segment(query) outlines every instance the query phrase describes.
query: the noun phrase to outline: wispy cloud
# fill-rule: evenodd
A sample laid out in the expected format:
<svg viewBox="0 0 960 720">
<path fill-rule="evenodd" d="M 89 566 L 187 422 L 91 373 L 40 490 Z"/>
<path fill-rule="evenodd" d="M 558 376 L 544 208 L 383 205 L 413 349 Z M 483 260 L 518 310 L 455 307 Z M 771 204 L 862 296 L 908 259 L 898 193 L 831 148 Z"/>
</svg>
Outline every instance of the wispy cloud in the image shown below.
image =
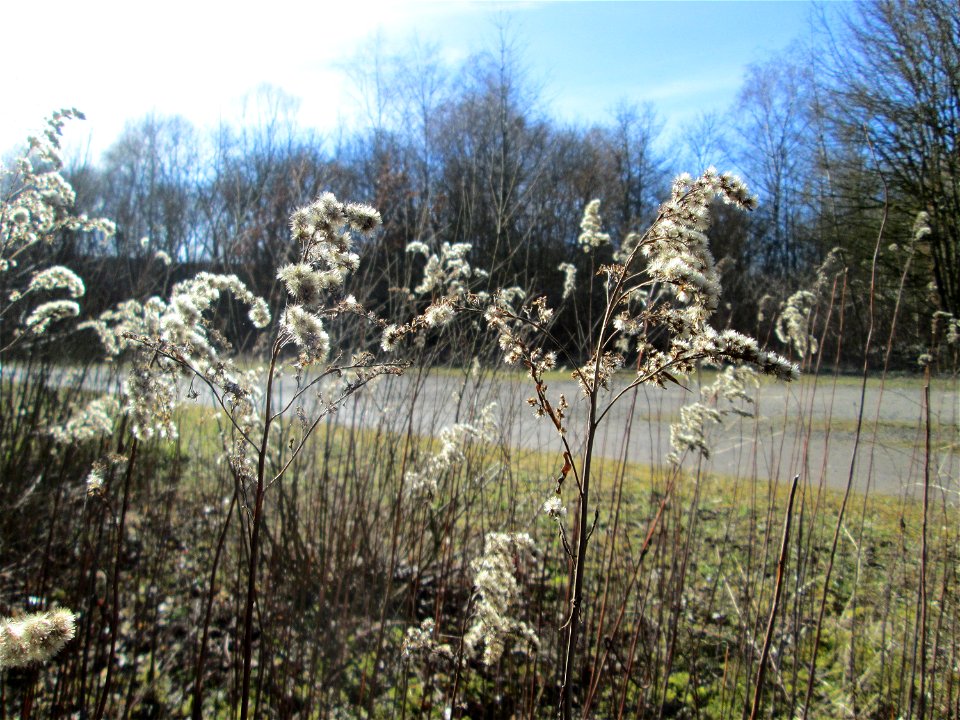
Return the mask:
<svg viewBox="0 0 960 720">
<path fill-rule="evenodd" d="M 665 117 L 685 113 L 688 106 L 715 105 L 735 95 L 742 69 L 757 36 L 774 43 L 774 36 L 752 21 L 758 16 L 777 17 L 785 37 L 791 25 L 782 21 L 784 5 L 773 9 L 766 3 L 670 4 L 663 3 L 430 2 L 406 0 L 353 0 L 343 3 L 305 3 L 300 0 L 209 2 L 202 0 L 171 0 L 162 6 L 114 0 L 51 0 L 41 3 L 10 2 L 4 10 L 4 40 L 0 46 L 7 102 L 0 116 L 0 151 L 19 141 L 54 108 L 74 104 L 90 117 L 85 127 L 70 128 L 72 138 L 93 133 L 94 147 L 104 149 L 128 120 L 152 112 L 183 115 L 200 126 L 238 119 L 242 98 L 262 83 L 272 84 L 301 99 L 301 121 L 321 129 L 332 129 L 351 101 L 343 67 L 379 36 L 389 52 L 406 50 L 414 34 L 426 45 L 434 45 L 437 60 L 455 65 L 481 49 L 495 49 L 502 28 L 513 42 L 529 80 L 544 87 L 543 97 L 565 120 L 596 121 L 618 100 L 654 102 Z M 712 27 L 706 32 L 697 16 L 709 13 Z M 707 33 L 722 49 L 704 40 Z"/>
</svg>

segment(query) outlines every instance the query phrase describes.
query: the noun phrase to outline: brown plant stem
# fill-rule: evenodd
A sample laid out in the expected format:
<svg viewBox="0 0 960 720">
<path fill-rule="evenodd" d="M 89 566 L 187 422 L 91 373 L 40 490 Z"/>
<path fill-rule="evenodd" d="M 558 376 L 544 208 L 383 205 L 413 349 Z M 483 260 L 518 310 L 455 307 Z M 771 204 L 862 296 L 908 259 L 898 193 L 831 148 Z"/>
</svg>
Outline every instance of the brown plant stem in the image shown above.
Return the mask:
<svg viewBox="0 0 960 720">
<path fill-rule="evenodd" d="M 560 710 L 558 716 L 564 720 L 572 720 L 572 683 L 576 654 L 576 647 L 579 635 L 580 613 L 583 600 L 583 581 L 586 553 L 590 530 L 589 523 L 589 491 L 593 450 L 596 431 L 597 397 L 595 387 L 590 396 L 590 408 L 587 422 L 588 430 L 586 446 L 584 452 L 579 498 L 578 531 L 576 539 L 575 561 L 573 580 L 573 594 L 570 605 L 570 613 L 567 621 L 568 633 L 566 648 L 564 655 Z"/>
<path fill-rule="evenodd" d="M 794 501 L 799 481 L 799 475 L 795 475 L 790 489 L 778 562 L 775 589 L 758 667 L 754 694 L 750 716 L 750 720 L 756 720 L 759 716 L 763 685 L 769 653 L 772 641 L 776 617 L 782 593 L 785 570 L 789 546 L 790 531 Z"/>
<path fill-rule="evenodd" d="M 919 647 L 915 649 L 915 655 L 919 653 L 919 670 L 920 678 L 919 697 L 914 699 L 915 685 L 912 681 L 910 691 L 911 697 L 910 704 L 911 712 L 916 700 L 918 720 L 924 720 L 926 712 L 927 649 L 928 601 L 927 593 L 928 549 L 928 522 L 931 450 L 930 407 L 929 391 L 930 387 L 930 369 L 928 364 L 925 370 L 925 383 L 923 389 L 923 399 L 925 434 L 925 443 L 922 512 L 920 575 L 918 594 L 919 614 Z"/>
<path fill-rule="evenodd" d="M 274 372 L 282 344 L 277 340 L 273 345 L 265 395 L 264 426 L 258 456 L 257 483 L 250 541 L 250 550 L 246 597 L 244 611 L 244 631 L 242 648 L 243 660 L 243 672 L 242 676 L 240 720 L 246 720 L 249 712 L 249 694 L 251 675 L 253 623 L 253 612 L 256 601 L 256 591 L 260 536 L 265 488 L 266 455 L 268 450 L 269 434 L 272 424 L 271 401 Z"/>
</svg>

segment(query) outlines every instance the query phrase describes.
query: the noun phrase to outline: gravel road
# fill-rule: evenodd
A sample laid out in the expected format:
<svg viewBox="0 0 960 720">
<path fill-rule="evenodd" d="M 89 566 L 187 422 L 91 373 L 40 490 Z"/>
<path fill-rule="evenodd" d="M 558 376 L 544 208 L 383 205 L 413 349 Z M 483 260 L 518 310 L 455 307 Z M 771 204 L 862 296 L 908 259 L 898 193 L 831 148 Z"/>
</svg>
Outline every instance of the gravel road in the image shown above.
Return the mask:
<svg viewBox="0 0 960 720">
<path fill-rule="evenodd" d="M 881 390 L 878 382 L 869 382 L 864 401 L 863 424 L 859 445 L 855 441 L 861 400 L 860 381 L 844 377 L 835 387 L 829 377 L 816 383 L 809 379 L 787 385 L 766 380 L 756 392 L 756 403 L 741 405 L 752 417 L 730 414 L 708 434 L 712 451 L 705 469 L 727 475 L 788 481 L 797 473 L 815 486 L 822 482 L 837 490 L 846 487 L 855 451 L 854 489 L 918 496 L 924 479 L 922 382 L 896 380 Z M 410 418 L 405 410 L 416 396 L 413 430 L 420 434 L 434 433 L 453 422 L 471 419 L 469 408 L 496 402 L 499 438 L 514 450 L 560 451 L 559 437 L 548 419 L 535 417 L 526 400 L 532 393 L 531 385 L 518 375 L 475 382 L 451 373 L 434 373 L 418 380 L 414 375 L 385 378 L 353 399 L 340 411 L 340 420 L 370 427 L 380 423 L 395 431 L 404 431 Z M 665 389 L 644 387 L 619 399 L 602 422 L 595 445 L 600 456 L 614 458 L 627 454 L 629 461 L 646 464 L 661 462 L 670 451 L 670 423 L 678 420 L 681 406 L 697 400 L 697 393 L 674 386 Z M 956 386 L 937 382 L 930 396 L 933 455 L 931 466 L 931 486 L 944 489 L 955 502 L 960 490 L 960 455 L 958 451 L 960 411 Z M 555 402 L 562 392 L 570 403 L 567 440 L 575 450 L 582 447 L 587 405 L 574 380 L 550 382 L 547 395 Z M 289 394 L 292 384 L 280 387 L 280 394 Z M 685 461 L 692 468 L 695 457 Z"/>
<path fill-rule="evenodd" d="M 732 476 L 789 481 L 795 473 L 814 486 L 822 482 L 833 489 L 845 488 L 853 462 L 854 489 L 918 496 L 924 474 L 922 382 L 896 379 L 881 390 L 878 382 L 870 381 L 865 397 L 861 438 L 857 445 L 855 432 L 860 410 L 860 382 L 843 377 L 834 388 L 831 378 L 789 384 L 764 381 L 756 391 L 754 404 L 741 406 L 753 416 L 728 415 L 707 434 L 712 451 L 704 469 Z M 337 413 L 337 421 L 404 432 L 412 420 L 406 409 L 413 405 L 412 430 L 419 434 L 434 434 L 451 423 L 471 420 L 473 410 L 495 401 L 498 439 L 516 452 L 558 453 L 562 445 L 549 420 L 535 417 L 526 400 L 533 393 L 529 380 L 517 374 L 502 374 L 477 381 L 454 372 L 435 372 L 420 377 L 414 372 L 398 377 L 385 377 L 353 396 Z M 670 423 L 677 421 L 682 405 L 698 400 L 697 392 L 673 386 L 666 388 L 644 387 L 619 399 L 604 419 L 597 436 L 596 453 L 607 458 L 626 456 L 632 462 L 647 464 L 661 463 L 670 451 Z M 956 382 L 936 381 L 930 395 L 932 437 L 931 486 L 946 493 L 951 503 L 960 500 L 960 407 Z M 582 448 L 586 403 L 573 379 L 549 382 L 548 395 L 554 404 L 562 392 L 570 403 L 567 439 L 574 451 Z M 290 377 L 276 384 L 275 401 L 288 400 L 296 387 Z M 87 388 L 105 389 L 108 373 L 92 371 L 83 380 Z M 53 381 L 73 386 L 77 378 L 66 378 L 67 371 L 56 371 Z M 4 368 L 5 377 L 21 375 L 20 369 Z M 691 468 L 696 458 L 687 458 Z"/>
</svg>

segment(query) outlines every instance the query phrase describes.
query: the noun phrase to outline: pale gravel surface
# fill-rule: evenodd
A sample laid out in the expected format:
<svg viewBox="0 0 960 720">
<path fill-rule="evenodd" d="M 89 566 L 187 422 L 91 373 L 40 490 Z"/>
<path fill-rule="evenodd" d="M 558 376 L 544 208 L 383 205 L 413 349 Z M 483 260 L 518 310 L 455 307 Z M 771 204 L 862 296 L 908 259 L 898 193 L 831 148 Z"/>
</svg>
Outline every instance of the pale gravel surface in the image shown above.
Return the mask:
<svg viewBox="0 0 960 720">
<path fill-rule="evenodd" d="M 847 483 L 855 447 L 855 430 L 860 404 L 860 381 L 847 377 L 834 388 L 829 377 L 814 384 L 808 377 L 792 385 L 765 380 L 756 392 L 756 405 L 743 407 L 754 412 L 757 418 L 731 415 L 709 434 L 713 451 L 704 469 L 734 477 L 788 481 L 798 472 L 805 482 L 843 490 Z M 336 421 L 406 432 L 410 418 L 406 410 L 417 397 L 411 428 L 416 434 L 432 434 L 455 421 L 471 420 L 471 410 L 496 401 L 497 437 L 516 453 L 528 451 L 546 460 L 545 474 L 558 461 L 562 446 L 550 421 L 536 418 L 525 400 L 533 394 L 529 380 L 518 374 L 501 374 L 478 381 L 454 372 L 432 373 L 422 378 L 410 373 L 401 377 L 384 377 L 349 400 L 336 415 Z M 877 381 L 868 383 L 862 432 L 854 467 L 854 489 L 918 496 L 923 480 L 922 382 L 894 380 L 881 392 Z M 626 454 L 631 462 L 646 464 L 661 463 L 670 451 L 670 423 L 678 419 L 680 406 L 698 399 L 694 382 L 690 392 L 674 386 L 663 389 L 647 386 L 623 397 L 602 422 L 595 445 L 599 456 L 613 458 Z M 960 500 L 960 409 L 956 382 L 937 381 L 931 391 L 934 454 L 930 469 L 932 486 L 953 502 Z M 554 403 L 562 392 L 570 403 L 567 440 L 575 451 L 581 450 L 586 404 L 574 380 L 550 381 L 548 393 Z M 275 400 L 289 398 L 296 385 L 288 378 L 277 384 Z M 106 381 L 95 373 L 88 375 L 84 386 L 103 389 Z M 7 367 L 4 376 L 18 375 L 21 371 Z M 211 402 L 200 382 L 201 401 Z M 686 467 L 695 468 L 695 458 L 687 458 Z"/>
<path fill-rule="evenodd" d="M 806 482 L 842 490 L 847 485 L 855 446 L 855 431 L 860 405 L 860 383 L 846 377 L 834 388 L 829 377 L 815 384 L 808 379 L 788 385 L 765 380 L 756 392 L 756 404 L 740 406 L 757 414 L 744 419 L 731 414 L 709 434 L 713 451 L 704 469 L 730 476 L 788 481 L 798 472 Z M 485 380 L 479 384 L 448 372 L 425 377 L 419 388 L 413 376 L 382 379 L 379 386 L 364 393 L 341 411 L 340 420 L 371 427 L 381 422 L 396 432 L 407 429 L 407 408 L 416 389 L 418 398 L 412 430 L 423 435 L 456 421 L 456 394 L 462 394 L 478 407 L 496 401 L 499 436 L 513 449 L 560 453 L 560 439 L 549 420 L 536 418 L 525 400 L 533 394 L 531 385 L 518 375 Z M 923 480 L 922 383 L 894 381 L 881 392 L 877 382 L 868 383 L 862 432 L 854 467 L 854 490 L 918 496 Z M 670 451 L 670 423 L 678 419 L 681 405 L 697 400 L 697 394 L 674 386 L 664 389 L 649 386 L 621 398 L 601 424 L 596 445 L 599 455 L 614 458 L 626 453 L 630 461 L 645 464 L 661 462 Z M 958 499 L 960 468 L 958 425 L 960 410 L 956 385 L 939 382 L 931 392 L 934 458 L 931 468 L 931 484 L 945 489 L 951 502 Z M 548 395 L 555 401 L 562 392 L 570 402 L 567 442 L 576 450 L 582 448 L 586 404 L 575 381 L 549 382 Z M 459 420 L 470 419 L 469 401 L 461 404 Z M 686 467 L 695 468 L 695 458 L 687 458 Z"/>
</svg>

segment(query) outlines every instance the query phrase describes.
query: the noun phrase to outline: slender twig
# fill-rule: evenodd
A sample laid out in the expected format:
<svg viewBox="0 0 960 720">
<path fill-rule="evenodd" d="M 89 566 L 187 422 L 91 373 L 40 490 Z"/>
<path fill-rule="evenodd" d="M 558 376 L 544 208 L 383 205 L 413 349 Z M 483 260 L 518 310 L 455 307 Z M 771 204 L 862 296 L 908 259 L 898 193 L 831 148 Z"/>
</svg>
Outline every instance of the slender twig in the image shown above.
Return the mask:
<svg viewBox="0 0 960 720">
<path fill-rule="evenodd" d="M 252 656 L 253 612 L 256 601 L 257 573 L 259 562 L 259 546 L 265 488 L 266 457 L 268 452 L 269 436 L 272 425 L 271 401 L 274 371 L 281 348 L 281 344 L 279 340 L 274 342 L 269 369 L 265 396 L 264 421 L 261 443 L 259 448 L 255 499 L 250 540 L 250 550 L 246 598 L 244 610 L 244 632 L 242 645 L 243 665 L 240 720 L 246 720 L 249 712 L 249 693 L 251 676 Z"/>
<path fill-rule="evenodd" d="M 296 401 L 312 387 L 330 375 L 341 375 L 344 371 L 357 370 L 372 370 L 371 375 L 362 383 L 358 384 L 358 388 L 377 375 L 393 371 L 399 371 L 407 368 L 410 364 L 405 362 L 389 363 L 378 363 L 372 366 L 362 364 L 340 365 L 335 361 L 333 365 L 306 384 L 297 389 L 286 404 L 273 415 L 273 419 L 283 416 Z M 336 402 L 344 399 L 349 395 L 345 393 Z"/>
<path fill-rule="evenodd" d="M 919 698 L 917 700 L 917 712 L 919 720 L 924 720 L 926 709 L 926 697 L 928 601 L 927 593 L 928 551 L 928 521 L 930 477 L 931 443 L 930 414 L 930 368 L 928 364 L 925 370 L 925 383 L 923 389 L 925 432 L 925 444 L 922 513 L 921 548 L 919 591 L 918 590 L 920 632 L 918 653 L 920 666 L 919 670 L 920 678 Z M 913 686 L 911 682 L 911 695 L 913 692 Z"/>
<path fill-rule="evenodd" d="M 776 617 L 781 597 L 787 557 L 789 548 L 790 529 L 794 502 L 799 480 L 799 475 L 795 475 L 791 485 L 785 517 L 784 526 L 777 569 L 775 589 L 758 667 L 750 720 L 756 720 L 759 716 L 763 685 L 767 662 L 772 641 Z"/>
<path fill-rule="evenodd" d="M 235 421 L 231 412 L 226 406 L 223 400 L 223 396 L 218 391 L 217 385 L 210 380 L 190 363 L 183 355 L 167 350 L 164 342 L 154 342 L 143 336 L 125 333 L 126 338 L 137 342 L 155 352 L 155 356 L 162 356 L 174 362 L 192 373 L 208 386 L 215 399 L 235 429 L 253 449 L 257 449 L 258 445 L 249 436 L 239 424 Z"/>
<path fill-rule="evenodd" d="M 268 488 L 281 479 L 289 467 L 301 453 L 307 442 L 321 421 L 327 418 L 329 414 L 336 411 L 338 405 L 355 392 L 363 387 L 375 376 L 372 375 L 349 385 L 333 403 L 328 404 L 327 408 L 316 417 L 304 433 L 294 450 L 284 464 L 268 484 Z M 279 415 L 275 414 L 272 418 L 276 419 Z"/>
</svg>

